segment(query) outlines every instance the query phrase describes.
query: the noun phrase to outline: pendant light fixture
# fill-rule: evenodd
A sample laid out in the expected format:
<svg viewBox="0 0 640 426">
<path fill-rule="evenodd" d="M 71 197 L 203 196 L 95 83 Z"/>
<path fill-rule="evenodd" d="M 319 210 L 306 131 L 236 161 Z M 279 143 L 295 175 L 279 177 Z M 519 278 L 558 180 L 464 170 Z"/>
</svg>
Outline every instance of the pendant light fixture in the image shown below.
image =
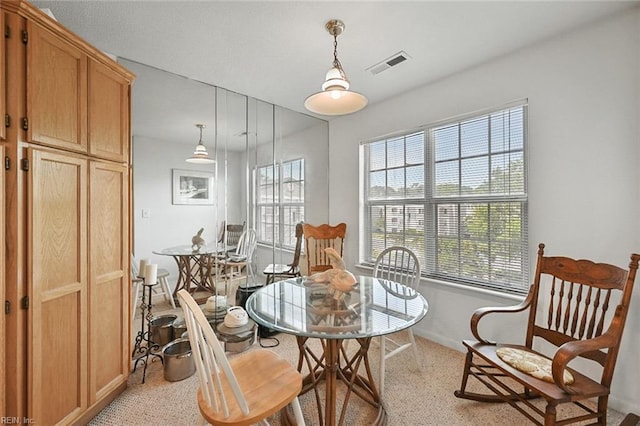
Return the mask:
<svg viewBox="0 0 640 426">
<path fill-rule="evenodd" d="M 203 123 L 194 125 L 200 129 L 200 138 L 192 157 L 186 159 L 186 161 L 190 163 L 207 164 L 215 163 L 215 160 L 209 157 L 205 146 L 202 141 L 202 131 L 205 126 Z"/>
<path fill-rule="evenodd" d="M 325 115 L 340 115 L 349 114 L 360 110 L 366 106 L 368 102 L 367 98 L 360 93 L 349 91 L 349 82 L 337 56 L 337 36 L 341 34 L 345 28 L 345 24 L 340 20 L 331 20 L 326 23 L 325 28 L 334 37 L 334 54 L 333 67 L 327 72 L 325 81 L 322 85 L 322 91 L 309 96 L 305 101 L 305 108 L 314 113 Z"/>
</svg>

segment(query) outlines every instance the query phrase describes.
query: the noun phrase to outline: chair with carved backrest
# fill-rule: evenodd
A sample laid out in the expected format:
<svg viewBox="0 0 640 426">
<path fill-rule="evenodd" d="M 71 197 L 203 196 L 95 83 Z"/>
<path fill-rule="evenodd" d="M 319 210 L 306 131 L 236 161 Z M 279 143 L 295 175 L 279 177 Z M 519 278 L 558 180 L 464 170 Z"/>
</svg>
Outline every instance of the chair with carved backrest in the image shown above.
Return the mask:
<svg viewBox="0 0 640 426">
<path fill-rule="evenodd" d="M 575 423 L 579 421 L 592 420 L 599 424 L 606 425 L 608 397 L 630 301 L 640 255 L 632 253 L 628 271 L 608 264 L 562 257 L 544 257 L 544 244 L 540 244 L 534 281 L 525 300 L 520 304 L 512 307 L 482 308 L 476 311 L 471 318 L 471 331 L 476 340 L 467 340 L 463 342 L 467 349 L 461 389 L 454 394 L 458 397 L 486 402 L 507 402 L 536 424 L 550 425 Z M 525 345 L 497 344 L 481 337 L 478 331 L 478 324 L 487 314 L 528 312 Z M 494 393 L 489 395 L 467 391 L 468 378 L 473 376 Z M 581 357 L 599 364 L 597 381 L 591 369 L 590 377 L 577 371 L 593 366 Z M 543 397 L 546 405 L 543 409 L 530 399 Z M 506 317 L 507 326 L 514 326 Z M 571 368 L 567 366 L 575 358 Z"/>
<path fill-rule="evenodd" d="M 246 221 L 241 224 L 226 224 L 226 242 L 227 246 L 233 247 L 237 246 L 240 238 L 245 229 Z"/>
<path fill-rule="evenodd" d="M 270 350 L 264 349 L 251 350 L 228 359 L 220 343 L 203 312 L 189 293 L 182 288 L 178 293 L 186 324 L 193 358 L 200 385 L 197 392 L 197 397 L 200 413 L 210 425 L 248 425 L 260 422 L 291 404 L 298 425 L 305 425 L 299 402 L 297 397 L 302 388 L 302 376 L 293 365 Z"/>
<path fill-rule="evenodd" d="M 326 224 L 316 226 L 306 223 L 302 226 L 305 240 L 305 247 L 307 262 L 307 275 L 311 275 L 317 272 L 321 272 L 332 268 L 329 257 L 324 250 L 329 247 L 334 248 L 341 258 L 343 255 L 343 249 L 347 226 L 344 222 L 334 226 Z"/>
<path fill-rule="evenodd" d="M 303 232 L 303 222 L 296 224 L 295 231 L 296 245 L 295 245 L 293 261 L 288 264 L 270 264 L 263 270 L 263 274 L 266 275 L 266 284 L 273 283 L 276 279 L 297 277 L 300 276 L 299 260 L 301 251 Z"/>
</svg>

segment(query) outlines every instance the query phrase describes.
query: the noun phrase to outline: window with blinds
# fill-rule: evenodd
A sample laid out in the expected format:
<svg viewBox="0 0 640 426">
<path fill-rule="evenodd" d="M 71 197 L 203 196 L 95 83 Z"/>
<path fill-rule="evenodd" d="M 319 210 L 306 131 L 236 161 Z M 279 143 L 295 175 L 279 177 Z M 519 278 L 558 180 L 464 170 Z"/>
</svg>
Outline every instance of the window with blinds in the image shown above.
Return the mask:
<svg viewBox="0 0 640 426">
<path fill-rule="evenodd" d="M 524 102 L 500 109 L 437 124 L 395 136 L 364 143 L 361 148 L 362 161 L 363 201 L 360 260 L 364 264 L 372 264 L 380 252 L 389 246 L 400 245 L 412 249 L 421 260 L 423 274 L 433 278 L 514 293 L 525 293 L 528 289 L 527 187 L 525 161 L 527 108 Z"/>
<path fill-rule="evenodd" d="M 271 244 L 275 241 L 277 246 L 294 249 L 296 243 L 295 232 L 295 227 L 297 223 L 304 220 L 304 204 L 305 182 L 304 159 L 291 160 L 280 164 L 258 167 L 256 171 L 256 228 L 258 241 Z"/>
</svg>

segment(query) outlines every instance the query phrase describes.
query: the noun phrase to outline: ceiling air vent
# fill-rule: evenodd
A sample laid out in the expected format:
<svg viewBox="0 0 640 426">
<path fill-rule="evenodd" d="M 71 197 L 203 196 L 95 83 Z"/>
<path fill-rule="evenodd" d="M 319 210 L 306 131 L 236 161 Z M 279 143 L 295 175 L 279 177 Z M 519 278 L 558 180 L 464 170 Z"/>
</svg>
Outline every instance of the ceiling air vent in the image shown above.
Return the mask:
<svg viewBox="0 0 640 426">
<path fill-rule="evenodd" d="M 401 51 L 388 58 L 366 69 L 368 71 L 372 74 L 376 75 L 384 71 L 405 61 L 411 57 L 404 51 Z"/>
</svg>

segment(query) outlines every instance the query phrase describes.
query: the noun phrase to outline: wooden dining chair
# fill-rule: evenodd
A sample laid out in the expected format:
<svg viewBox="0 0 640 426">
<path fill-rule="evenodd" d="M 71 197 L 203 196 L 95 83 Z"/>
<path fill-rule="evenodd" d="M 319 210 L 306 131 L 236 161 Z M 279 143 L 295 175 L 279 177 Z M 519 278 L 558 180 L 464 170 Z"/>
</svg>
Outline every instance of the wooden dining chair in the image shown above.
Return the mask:
<svg viewBox="0 0 640 426">
<path fill-rule="evenodd" d="M 316 226 L 306 223 L 303 226 L 303 232 L 305 240 L 305 247 L 307 262 L 307 275 L 311 275 L 317 272 L 322 272 L 332 268 L 329 256 L 325 253 L 325 249 L 329 247 L 334 248 L 341 258 L 343 255 L 343 249 L 347 226 L 344 222 L 334 226 L 326 224 Z"/>
<path fill-rule="evenodd" d="M 461 386 L 455 393 L 456 397 L 486 402 L 506 402 L 536 424 L 551 425 L 590 421 L 589 424 L 606 425 L 608 398 L 639 261 L 640 255 L 632 253 L 628 271 L 610 264 L 560 257 L 544 257 L 544 244 L 540 244 L 534 281 L 525 300 L 517 306 L 477 309 L 471 317 L 471 331 L 476 340 L 463 340 L 467 352 Z M 479 322 L 490 314 L 503 313 L 505 327 L 514 327 L 508 313 L 529 312 L 524 344 L 496 343 L 481 337 L 478 331 Z M 490 390 L 492 394 L 478 393 L 467 390 L 468 378 L 475 378 Z M 542 397 L 547 401 L 544 410 L 529 400 Z M 576 409 L 572 412 L 558 409 L 569 402 Z M 588 375 L 582 370 L 587 366 L 591 368 Z M 597 407 L 589 404 L 597 399 Z M 593 361 L 588 366 L 584 359 Z M 578 362 L 568 366 L 574 359 Z"/>
<path fill-rule="evenodd" d="M 295 231 L 296 245 L 295 245 L 293 261 L 288 264 L 270 264 L 263 270 L 263 274 L 266 275 L 266 284 L 273 283 L 278 278 L 291 278 L 300 276 L 299 260 L 301 252 L 303 233 L 303 222 L 296 224 Z"/>
<path fill-rule="evenodd" d="M 235 247 L 238 243 L 240 238 L 245 229 L 246 221 L 241 224 L 226 224 L 226 245 Z"/>
<path fill-rule="evenodd" d="M 290 363 L 268 349 L 256 349 L 227 358 L 221 345 L 204 314 L 190 294 L 184 289 L 177 292 L 183 310 L 192 352 L 200 385 L 197 393 L 197 397 L 200 413 L 210 425 L 249 425 L 260 422 L 291 404 L 298 425 L 305 425 L 300 405 L 297 397 L 302 388 L 302 376 Z"/>
<path fill-rule="evenodd" d="M 374 267 L 373 277 L 386 281 L 382 284 L 401 300 L 404 295 L 404 286 L 417 290 L 420 283 L 421 270 L 419 261 L 415 253 L 406 247 L 392 246 L 382 251 L 377 258 Z M 384 391 L 385 377 L 385 364 L 388 359 L 407 349 L 412 348 L 417 366 L 422 370 L 422 364 L 412 330 L 407 328 L 409 342 L 401 342 L 393 335 L 380 336 L 380 367 L 379 390 L 381 395 Z"/>
<path fill-rule="evenodd" d="M 216 266 L 212 271 L 212 278 L 216 283 L 216 289 L 224 284 L 224 293 L 227 297 L 228 303 L 235 304 L 236 302 L 237 290 L 243 280 L 248 285 L 256 280 L 253 263 L 254 252 L 257 244 L 257 238 L 255 230 L 251 229 L 247 229 L 242 234 L 234 251 L 229 253 L 224 257 L 215 259 Z"/>
</svg>

